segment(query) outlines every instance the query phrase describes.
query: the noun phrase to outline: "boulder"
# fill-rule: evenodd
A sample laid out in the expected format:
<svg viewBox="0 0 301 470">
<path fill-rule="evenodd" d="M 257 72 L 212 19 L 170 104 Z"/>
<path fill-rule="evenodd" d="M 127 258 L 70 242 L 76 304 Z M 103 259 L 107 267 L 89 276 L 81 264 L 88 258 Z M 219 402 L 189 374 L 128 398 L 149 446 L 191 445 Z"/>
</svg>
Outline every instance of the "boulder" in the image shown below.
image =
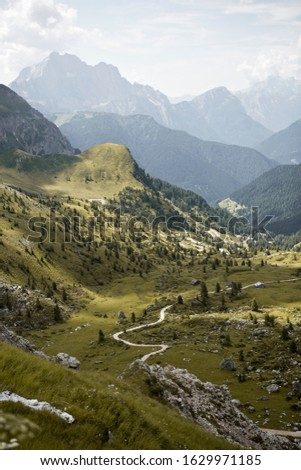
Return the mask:
<svg viewBox="0 0 301 470">
<path fill-rule="evenodd" d="M 293 395 L 299 397 L 297 398 L 301 398 L 301 381 L 293 381 L 292 384 L 292 391 Z"/>
<path fill-rule="evenodd" d="M 232 359 L 233 358 L 225 358 L 220 364 L 220 368 L 225 370 L 236 371 L 237 367 Z"/>
<path fill-rule="evenodd" d="M 53 360 L 61 365 L 62 365 L 69 368 L 75 369 L 79 368 L 80 364 L 80 362 L 77 358 L 67 355 L 69 354 L 63 353 L 59 353 L 55 356 L 54 356 Z"/>
<path fill-rule="evenodd" d="M 279 386 L 275 384 L 270 384 L 272 385 L 269 385 L 266 389 L 268 393 L 274 393 L 278 392 L 280 388 Z"/>
<path fill-rule="evenodd" d="M 120 311 L 117 313 L 117 317 L 119 321 L 125 320 L 126 318 L 126 316 L 124 312 L 122 311 Z"/>
</svg>

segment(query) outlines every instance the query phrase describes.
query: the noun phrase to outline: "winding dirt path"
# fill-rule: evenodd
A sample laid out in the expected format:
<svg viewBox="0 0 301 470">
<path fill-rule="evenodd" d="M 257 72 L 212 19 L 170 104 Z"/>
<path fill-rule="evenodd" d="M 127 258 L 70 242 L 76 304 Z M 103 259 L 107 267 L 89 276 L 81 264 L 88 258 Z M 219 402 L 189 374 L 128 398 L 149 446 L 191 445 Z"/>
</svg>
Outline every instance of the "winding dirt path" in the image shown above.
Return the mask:
<svg viewBox="0 0 301 470">
<path fill-rule="evenodd" d="M 152 356 L 162 353 L 167 350 L 169 346 L 165 344 L 141 344 L 133 343 L 122 338 L 120 336 L 125 333 L 123 330 L 113 334 L 113 340 L 120 341 L 127 345 L 137 347 L 146 347 L 155 348 L 155 347 L 159 348 L 158 350 L 148 353 L 141 358 L 142 361 L 145 362 Z M 166 315 L 166 311 L 173 305 L 169 305 L 161 309 L 158 320 L 154 322 L 141 325 L 131 328 L 127 329 L 126 332 L 129 332 L 137 330 L 156 325 L 164 321 Z"/>
<path fill-rule="evenodd" d="M 292 282 L 301 280 L 301 278 L 299 277 L 297 278 L 295 278 L 283 280 L 279 280 L 267 281 L 263 282 L 264 285 L 267 285 L 281 283 Z M 256 287 L 254 282 L 254 284 L 250 284 L 246 286 L 242 287 L 242 290 L 247 289 L 251 287 Z"/>
<path fill-rule="evenodd" d="M 148 353 L 141 358 L 142 361 L 145 362 L 152 356 L 162 353 L 167 350 L 169 346 L 165 344 L 143 344 L 133 343 L 120 337 L 125 333 L 123 330 L 113 334 L 113 340 L 120 341 L 127 345 L 135 347 L 147 347 L 152 348 L 156 347 L 159 348 L 158 350 Z M 166 311 L 173 305 L 169 305 L 160 310 L 159 318 L 156 322 L 148 323 L 127 329 L 126 332 L 129 332 L 145 328 L 156 325 L 164 321 L 166 315 Z M 277 280 L 267 281 L 263 283 L 266 285 L 277 283 L 284 283 L 289 282 L 300 281 L 301 279 L 300 277 L 296 278 L 281 280 Z M 247 288 L 255 287 L 255 283 L 253 283 L 242 287 L 242 290 L 249 289 Z M 210 294 L 215 292 L 211 291 Z"/>
<path fill-rule="evenodd" d="M 133 343 L 124 339 L 120 337 L 124 332 L 123 330 L 114 334 L 113 337 L 116 341 L 120 341 L 127 345 L 137 347 L 148 347 L 152 348 L 156 347 L 160 349 L 146 354 L 140 359 L 145 362 L 152 356 L 165 352 L 169 347 L 168 345 L 164 344 L 141 344 Z M 166 311 L 173 305 L 169 305 L 161 309 L 159 317 L 157 321 L 150 323 L 143 324 L 126 330 L 128 332 L 137 330 L 145 328 L 151 326 L 156 325 L 164 321 L 166 315 Z M 300 438 L 301 436 L 301 431 L 291 431 L 262 428 L 261 427 L 262 431 L 270 433 L 276 435 L 289 437 Z M 268 281 L 264 282 L 265 286 L 266 285 L 277 283 L 284 283 L 289 282 L 300 281 L 301 279 L 300 277 L 291 279 Z M 253 283 L 243 287 L 242 290 L 249 289 L 247 288 L 255 287 L 255 283 Z"/>
</svg>

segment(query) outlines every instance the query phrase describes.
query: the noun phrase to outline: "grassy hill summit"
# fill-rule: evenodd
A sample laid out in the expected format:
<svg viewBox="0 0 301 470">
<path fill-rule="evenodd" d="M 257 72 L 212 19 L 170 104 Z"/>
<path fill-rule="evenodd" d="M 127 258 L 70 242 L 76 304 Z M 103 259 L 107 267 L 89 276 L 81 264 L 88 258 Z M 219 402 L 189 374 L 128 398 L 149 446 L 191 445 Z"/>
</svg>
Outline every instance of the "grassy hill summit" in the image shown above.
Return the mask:
<svg viewBox="0 0 301 470">
<path fill-rule="evenodd" d="M 81 154 L 77 155 L 51 154 L 42 156 L 29 154 L 19 150 L 6 152 L 0 156 L 0 162 L 2 181 L 9 184 L 33 191 L 47 194 L 65 196 L 74 196 L 88 198 L 110 197 L 117 194 L 128 186 L 138 189 L 142 189 L 142 185 L 136 178 L 138 167 L 127 148 L 122 145 L 104 144 L 91 147 Z"/>
</svg>

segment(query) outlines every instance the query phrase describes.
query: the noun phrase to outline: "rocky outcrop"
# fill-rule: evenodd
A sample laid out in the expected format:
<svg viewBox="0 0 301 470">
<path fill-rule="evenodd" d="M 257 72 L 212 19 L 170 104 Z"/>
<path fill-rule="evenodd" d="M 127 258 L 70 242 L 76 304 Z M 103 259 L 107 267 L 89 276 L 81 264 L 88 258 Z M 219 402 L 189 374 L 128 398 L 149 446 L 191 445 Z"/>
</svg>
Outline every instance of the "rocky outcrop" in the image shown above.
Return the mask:
<svg viewBox="0 0 301 470">
<path fill-rule="evenodd" d="M 54 361 L 66 367 L 70 368 L 75 369 L 79 368 L 80 364 L 80 361 L 76 358 L 65 353 L 59 353 L 51 359 L 54 360 Z"/>
<path fill-rule="evenodd" d="M 37 350 L 29 341 L 22 337 L 17 335 L 12 331 L 7 328 L 3 323 L 0 323 L 0 341 L 1 341 L 19 348 L 26 352 L 33 354 L 42 359 L 49 361 L 55 362 L 66 367 L 74 369 L 78 369 L 80 365 L 80 361 L 76 358 L 65 353 L 59 353 L 55 356 L 48 356 L 42 351 Z"/>
<path fill-rule="evenodd" d="M 38 351 L 29 341 L 22 337 L 17 335 L 12 331 L 7 328 L 6 326 L 1 323 L 0 324 L 0 341 L 2 341 L 6 343 L 17 347 L 22 350 L 26 352 L 31 353 L 45 360 L 51 361 L 51 358 L 41 351 Z"/>
<path fill-rule="evenodd" d="M 194 375 L 183 369 L 179 369 L 169 365 L 162 367 L 155 365 L 150 366 L 140 361 L 136 361 L 132 367 L 138 366 L 148 377 L 148 383 L 152 383 L 160 393 L 165 402 L 179 411 L 182 415 L 198 424 L 208 431 L 233 443 L 246 448 L 271 450 L 278 449 L 295 449 L 299 448 L 297 444 L 285 438 L 276 436 L 263 431 L 238 409 L 237 404 L 231 397 L 228 387 L 225 385 L 218 386 L 208 382 L 202 382 Z"/>
<path fill-rule="evenodd" d="M 27 399 L 21 396 L 16 394 L 9 391 L 5 391 L 0 393 L 0 403 L 9 401 L 15 403 L 20 403 L 27 407 L 28 407 L 34 410 L 41 411 L 48 411 L 51 413 L 56 415 L 70 424 L 74 423 L 74 417 L 67 413 L 56 408 L 47 402 L 41 401 L 36 400 L 38 399 Z"/>
<path fill-rule="evenodd" d="M 56 303 L 54 299 L 46 296 L 44 293 L 39 290 L 31 290 L 26 287 L 12 284 L 0 281 L 0 320 L 7 326 L 13 328 L 32 329 L 32 328 L 36 329 L 56 323 L 55 313 L 55 309 L 59 308 L 61 317 L 63 320 L 67 313 L 67 308 L 62 302 Z"/>
<path fill-rule="evenodd" d="M 74 150 L 68 140 L 54 124 L 49 121 L 39 112 L 34 109 L 22 98 L 9 88 L 0 84 L 0 152 L 16 148 L 35 155 L 43 155 L 55 153 L 72 154 Z"/>
</svg>

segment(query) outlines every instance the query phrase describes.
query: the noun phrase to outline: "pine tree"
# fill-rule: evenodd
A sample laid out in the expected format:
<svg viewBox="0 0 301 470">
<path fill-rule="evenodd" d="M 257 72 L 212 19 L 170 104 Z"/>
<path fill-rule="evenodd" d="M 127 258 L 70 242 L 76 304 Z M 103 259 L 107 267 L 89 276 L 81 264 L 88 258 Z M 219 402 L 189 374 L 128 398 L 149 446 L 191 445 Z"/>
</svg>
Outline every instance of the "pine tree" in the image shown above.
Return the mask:
<svg viewBox="0 0 301 470">
<path fill-rule="evenodd" d="M 282 329 L 281 334 L 281 339 L 285 341 L 287 341 L 289 338 L 289 332 L 287 327 L 285 325 Z"/>
<path fill-rule="evenodd" d="M 104 342 L 105 341 L 105 337 L 104 332 L 100 329 L 98 333 L 98 342 L 99 344 Z"/>
<path fill-rule="evenodd" d="M 57 302 L 56 301 L 54 308 L 54 319 L 57 323 L 58 322 L 62 320 L 61 311 L 59 306 Z"/>
<path fill-rule="evenodd" d="M 225 298 L 224 294 L 222 294 L 221 299 L 221 305 L 220 309 L 221 311 L 225 311 L 226 309 L 226 305 Z"/>
<path fill-rule="evenodd" d="M 298 351 L 297 345 L 294 339 L 293 339 L 290 344 L 290 353 L 293 354 L 297 353 Z"/>
<path fill-rule="evenodd" d="M 63 288 L 62 295 L 62 299 L 65 303 L 67 300 L 67 294 L 65 288 Z"/>
<path fill-rule="evenodd" d="M 208 290 L 205 282 L 202 282 L 201 289 L 201 301 L 203 306 L 206 307 L 208 304 L 208 299 L 209 295 L 208 294 Z"/>
</svg>

